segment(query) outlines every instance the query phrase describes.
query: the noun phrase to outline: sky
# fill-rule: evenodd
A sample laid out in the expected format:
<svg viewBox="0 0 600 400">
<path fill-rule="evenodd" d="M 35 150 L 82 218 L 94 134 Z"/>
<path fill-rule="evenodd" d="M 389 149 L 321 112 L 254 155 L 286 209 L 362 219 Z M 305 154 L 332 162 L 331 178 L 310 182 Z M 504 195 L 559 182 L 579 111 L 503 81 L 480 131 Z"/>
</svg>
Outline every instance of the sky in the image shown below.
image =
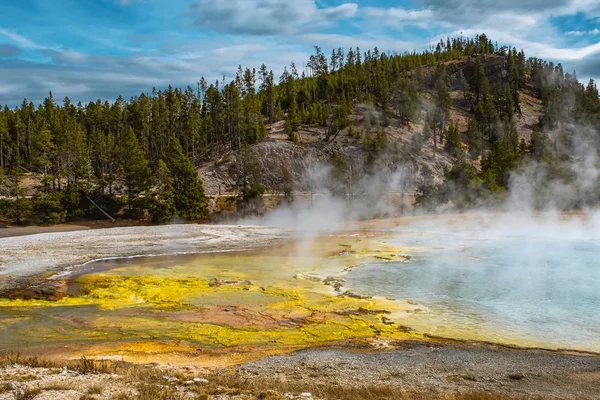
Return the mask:
<svg viewBox="0 0 600 400">
<path fill-rule="evenodd" d="M 278 75 L 291 61 L 302 67 L 317 44 L 329 55 L 332 48 L 360 47 L 361 51 L 376 47 L 382 51 L 399 52 L 426 49 L 441 38 L 483 34 L 502 45 L 511 45 L 525 50 L 526 55 L 562 63 L 566 71 L 576 71 L 580 80 L 600 79 L 600 0 L 594 0 L 320 0 L 0 0 L 0 104 L 15 107 L 25 98 L 38 104 L 52 91 L 55 98 L 61 101 L 66 95 L 75 103 L 100 99 L 113 101 L 121 94 L 125 99 L 156 88 L 195 86 L 203 75 L 210 82 L 233 77 L 239 64 L 258 69 L 263 62 Z"/>
</svg>

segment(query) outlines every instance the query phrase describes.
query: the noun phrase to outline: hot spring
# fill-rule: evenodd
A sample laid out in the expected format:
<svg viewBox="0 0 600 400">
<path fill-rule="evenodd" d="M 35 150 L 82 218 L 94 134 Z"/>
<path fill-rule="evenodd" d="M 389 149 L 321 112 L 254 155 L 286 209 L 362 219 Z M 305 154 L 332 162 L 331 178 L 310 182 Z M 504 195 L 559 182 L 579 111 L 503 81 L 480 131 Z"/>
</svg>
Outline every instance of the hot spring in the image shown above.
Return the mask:
<svg viewBox="0 0 600 400">
<path fill-rule="evenodd" d="M 467 224 L 456 223 L 452 226 L 424 226 L 421 231 L 398 229 L 389 243 L 407 246 L 422 246 L 424 250 L 413 255 L 410 263 L 385 262 L 371 263 L 352 271 L 347 278 L 349 286 L 362 293 L 412 300 L 427 307 L 428 312 L 406 315 L 404 322 L 419 331 L 447 337 L 484 340 L 528 346 L 600 351 L 600 242 L 595 236 L 594 227 L 589 225 L 583 231 L 581 225 L 564 222 L 547 224 L 542 221 L 522 221 L 486 229 L 471 223 Z"/>
<path fill-rule="evenodd" d="M 214 364 L 218 358 L 226 364 L 306 347 L 360 340 L 401 340 L 431 335 L 555 349 L 559 348 L 600 352 L 600 270 L 598 261 L 600 239 L 594 218 L 565 219 L 512 219 L 474 216 L 466 217 L 404 219 L 394 223 L 375 221 L 345 230 L 303 238 L 271 248 L 247 251 L 107 260 L 91 263 L 64 274 L 39 277 L 57 292 L 44 298 L 13 295 L 0 299 L 0 348 L 53 353 L 61 355 L 120 356 L 147 361 L 176 353 L 185 359 L 204 357 Z"/>
</svg>

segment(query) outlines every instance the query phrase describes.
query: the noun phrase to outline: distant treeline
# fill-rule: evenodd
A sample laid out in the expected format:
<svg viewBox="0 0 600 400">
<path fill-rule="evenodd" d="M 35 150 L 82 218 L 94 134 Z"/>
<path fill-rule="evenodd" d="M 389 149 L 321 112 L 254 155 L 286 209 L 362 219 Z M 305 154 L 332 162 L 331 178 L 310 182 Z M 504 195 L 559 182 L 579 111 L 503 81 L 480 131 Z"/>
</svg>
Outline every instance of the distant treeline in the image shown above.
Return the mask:
<svg viewBox="0 0 600 400">
<path fill-rule="evenodd" d="M 0 215 L 17 222 L 57 223 L 76 218 L 100 216 L 92 205 L 91 200 L 113 215 L 124 208 L 126 216 L 140 218 L 144 209 L 157 221 L 167 221 L 176 215 L 188 220 L 204 219 L 208 213 L 204 191 L 194 168 L 228 152 L 242 149 L 265 139 L 268 124 L 286 118 L 285 128 L 291 140 L 299 141 L 298 131 L 301 125 L 318 125 L 327 128 L 327 142 L 349 125 L 349 117 L 356 102 L 371 104 L 383 111 L 385 126 L 387 118 L 396 118 L 405 123 L 424 121 L 424 133 L 413 138 L 417 149 L 431 138 L 436 149 L 440 146 L 459 158 L 464 158 L 463 141 L 472 157 L 481 154 L 486 143 L 492 143 L 484 158 L 482 171 L 475 174 L 490 191 L 506 186 L 506 176 L 525 152 L 539 158 L 547 154 L 543 137 L 537 137 L 529 143 L 520 142 L 514 126 L 514 114 L 520 112 L 519 89 L 531 86 L 545 102 L 543 125 L 550 128 L 565 117 L 596 125 L 600 106 L 594 82 L 583 88 L 574 74 L 563 74 L 562 67 L 536 59 L 526 59 L 523 51 L 495 45 L 483 34 L 471 39 L 457 38 L 439 42 L 436 47 L 422 52 L 387 54 L 375 49 L 363 52 L 359 48 L 335 49 L 328 58 L 318 46 L 305 66 L 300 69 L 292 63 L 276 81 L 274 74 L 263 64 L 259 70 L 239 68 L 234 80 L 209 83 L 202 77 L 195 88 L 155 90 L 126 101 L 120 96 L 115 102 L 101 101 L 74 105 L 67 96 L 59 105 L 51 93 L 39 107 L 25 100 L 20 107 L 0 110 L 0 194 L 13 200 L 0 203 Z M 473 63 L 458 75 L 458 85 L 470 107 L 469 131 L 462 135 L 455 124 L 449 122 L 451 81 L 447 71 L 447 62 L 472 57 Z M 241 202 L 262 193 L 254 160 L 247 156 L 236 182 Z M 484 69 L 485 54 L 507 58 L 508 76 L 490 86 Z M 33 198 L 29 198 L 20 184 L 25 171 L 39 176 L 41 182 Z M 423 67 L 433 67 L 436 82 L 430 87 Z M 469 162 L 459 167 L 474 175 Z"/>
</svg>

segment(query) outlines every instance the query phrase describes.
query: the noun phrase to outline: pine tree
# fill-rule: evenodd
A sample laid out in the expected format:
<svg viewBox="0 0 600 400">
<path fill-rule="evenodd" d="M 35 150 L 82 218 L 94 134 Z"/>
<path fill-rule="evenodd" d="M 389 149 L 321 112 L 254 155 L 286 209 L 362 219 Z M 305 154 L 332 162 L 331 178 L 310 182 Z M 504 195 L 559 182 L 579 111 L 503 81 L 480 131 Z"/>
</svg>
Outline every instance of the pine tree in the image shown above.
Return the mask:
<svg viewBox="0 0 600 400">
<path fill-rule="evenodd" d="M 432 137 L 432 130 L 431 126 L 432 122 L 432 117 L 430 112 L 428 112 L 425 117 L 423 123 L 423 128 L 422 137 L 424 141 L 429 141 Z"/>
<path fill-rule="evenodd" d="M 288 115 L 285 124 L 285 129 L 288 136 L 292 141 L 296 142 L 300 141 L 297 133 L 301 122 L 295 95 L 293 95 L 291 99 L 290 108 L 289 106 Z"/>
<path fill-rule="evenodd" d="M 7 122 L 7 118 L 10 111 L 7 107 L 4 111 L 0 111 L 0 168 L 6 169 L 8 165 L 7 155 L 7 151 L 11 145 L 11 141 L 8 130 Z"/>
<path fill-rule="evenodd" d="M 61 192 L 53 192 L 48 194 L 42 193 L 37 193 L 33 200 L 33 213 L 38 221 L 43 224 L 54 224 L 65 223 L 68 213 L 63 206 L 63 197 Z"/>
<path fill-rule="evenodd" d="M 53 163 L 51 161 L 54 156 L 55 147 L 52 141 L 52 133 L 50 130 L 48 125 L 44 123 L 40 128 L 32 143 L 32 166 L 36 171 L 40 171 L 43 175 L 43 181 L 45 181 L 47 176 L 49 173 Z"/>
<path fill-rule="evenodd" d="M 444 149 L 448 152 L 454 156 L 458 157 L 462 154 L 461 139 L 459 129 L 457 123 L 451 122 L 448 127 L 446 135 L 446 141 Z"/>
<path fill-rule="evenodd" d="M 469 75 L 470 79 L 469 86 L 472 91 L 474 96 L 473 103 L 475 104 L 480 101 L 485 101 L 485 100 L 489 94 L 490 89 L 489 86 L 489 82 L 485 73 L 483 64 L 479 58 L 476 58 L 475 64 L 473 66 L 473 71 Z"/>
<path fill-rule="evenodd" d="M 398 116 L 403 123 L 407 124 L 415 118 L 420 108 L 419 96 L 417 88 L 409 78 L 400 78 L 398 84 L 392 93 L 393 105 L 397 112 Z"/>
<path fill-rule="evenodd" d="M 187 220 L 196 220 L 204 218 L 208 213 L 207 202 L 202 184 L 194 167 L 188 157 L 184 156 L 181 146 L 175 137 L 171 134 L 165 153 L 164 161 L 173 179 L 173 197 L 175 208 L 179 216 Z"/>
<path fill-rule="evenodd" d="M 326 139 L 327 142 L 334 140 L 341 131 L 350 125 L 349 117 L 350 111 L 345 104 L 334 106 L 332 119 L 329 128 L 327 132 Z"/>
<path fill-rule="evenodd" d="M 167 223 L 175 216 L 177 212 L 174 201 L 173 177 L 166 164 L 163 160 L 158 160 L 157 167 L 154 176 L 154 188 L 152 194 L 152 202 L 150 211 L 153 221 L 157 223 Z"/>
<path fill-rule="evenodd" d="M 510 47 L 508 51 L 509 79 L 509 84 L 507 88 L 511 95 L 511 99 L 513 107 L 515 112 L 521 113 L 519 92 L 520 82 L 520 78 L 517 55 L 516 49 L 514 47 L 511 51 Z"/>
<path fill-rule="evenodd" d="M 129 211 L 133 210 L 134 201 L 139 194 L 149 189 L 151 180 L 151 171 L 148 166 L 148 162 L 145 157 L 134 132 L 132 128 L 129 128 L 122 141 L 121 150 L 121 155 L 120 155 L 124 181 L 127 189 Z"/>
<path fill-rule="evenodd" d="M 1 165 L 0 168 L 0 196 L 2 196 L 6 195 L 7 190 L 6 185 L 6 177 L 4 171 L 4 170 Z"/>
<path fill-rule="evenodd" d="M 259 212 L 263 205 L 262 196 L 264 194 L 265 188 L 261 182 L 262 176 L 262 170 L 257 156 L 247 144 L 240 151 L 237 156 L 235 172 L 233 170 L 235 185 L 232 189 L 239 191 L 240 195 L 237 200 L 237 206 L 239 212 L 246 213 L 254 213 Z"/>
<path fill-rule="evenodd" d="M 24 223 L 30 213 L 31 207 L 31 201 L 25 197 L 26 191 L 21 185 L 21 181 L 23 177 L 23 171 L 21 167 L 21 160 L 19 154 L 17 153 L 13 160 L 13 162 L 6 174 L 4 179 L 5 187 L 5 192 L 8 197 L 15 199 L 12 213 L 12 217 L 15 223 L 18 224 Z"/>
<path fill-rule="evenodd" d="M 443 134 L 445 130 L 446 123 L 449 113 L 451 103 L 450 90 L 448 82 L 448 77 L 444 67 L 438 75 L 435 85 L 435 111 L 434 116 L 435 120 L 433 132 L 434 148 L 437 149 L 438 138 L 441 144 L 443 141 Z"/>
<path fill-rule="evenodd" d="M 480 154 L 482 150 L 482 139 L 480 130 L 479 125 L 474 117 L 470 117 L 468 122 L 467 135 L 467 143 L 468 149 L 472 157 L 476 158 Z"/>
</svg>

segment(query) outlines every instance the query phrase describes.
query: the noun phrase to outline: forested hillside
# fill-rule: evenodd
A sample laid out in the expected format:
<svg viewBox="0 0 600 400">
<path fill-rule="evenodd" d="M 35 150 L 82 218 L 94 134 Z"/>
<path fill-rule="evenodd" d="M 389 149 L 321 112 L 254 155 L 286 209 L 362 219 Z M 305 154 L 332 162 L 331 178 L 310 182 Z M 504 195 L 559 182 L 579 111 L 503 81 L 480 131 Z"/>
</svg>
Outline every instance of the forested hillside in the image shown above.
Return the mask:
<svg viewBox="0 0 600 400">
<path fill-rule="evenodd" d="M 481 199 L 500 195 L 508 188 L 511 172 L 531 163 L 548 165 L 548 179 L 575 180 L 568 166 L 574 159 L 582 130 L 593 149 L 598 149 L 596 128 L 600 127 L 600 101 L 594 81 L 582 86 L 575 74 L 565 73 L 561 66 L 526 56 L 512 47 L 499 47 L 482 34 L 472 39 L 457 38 L 440 41 L 435 48 L 419 53 L 387 54 L 378 50 L 334 49 L 328 57 L 318 46 L 303 68 L 292 64 L 277 78 L 264 64 L 257 70 L 240 67 L 234 80 L 209 83 L 203 77 L 194 88 L 157 90 L 129 99 L 73 104 L 68 97 L 59 102 L 51 95 L 39 106 L 24 100 L 20 107 L 0 110 L 0 216 L 15 223 L 56 223 L 81 218 L 105 218 L 100 209 L 113 216 L 166 222 L 177 216 L 190 221 L 206 219 L 209 213 L 204 184 L 213 194 L 232 193 L 229 203 L 239 211 L 260 212 L 260 207 L 248 207 L 267 191 L 278 192 L 291 202 L 295 191 L 313 190 L 303 175 L 311 163 L 329 164 L 333 172 L 329 181 L 330 191 L 343 197 L 361 190 L 357 182 L 409 164 L 413 189 L 419 206 L 430 208 L 449 202 L 465 208 Z M 593 204 L 600 199 L 595 188 L 582 197 L 584 204 Z M 536 115 L 527 112 L 540 104 Z"/>
</svg>

